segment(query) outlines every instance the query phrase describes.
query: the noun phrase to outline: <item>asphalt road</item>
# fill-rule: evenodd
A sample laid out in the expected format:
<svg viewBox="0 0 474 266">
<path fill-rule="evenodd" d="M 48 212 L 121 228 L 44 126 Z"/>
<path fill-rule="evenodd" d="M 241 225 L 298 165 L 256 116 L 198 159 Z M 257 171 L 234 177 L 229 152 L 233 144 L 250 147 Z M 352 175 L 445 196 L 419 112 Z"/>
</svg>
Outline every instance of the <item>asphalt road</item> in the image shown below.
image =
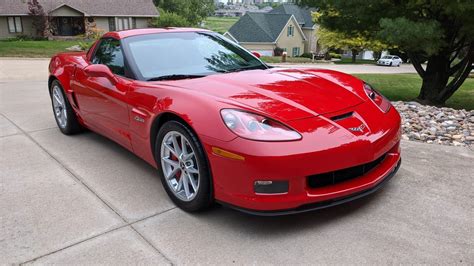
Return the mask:
<svg viewBox="0 0 474 266">
<path fill-rule="evenodd" d="M 175 207 L 167 197 L 153 168 L 118 145 L 94 133 L 89 132 L 74 136 L 63 136 L 55 126 L 47 91 L 45 64 L 42 60 L 0 60 L 0 264 L 8 263 L 129 264 L 133 263 L 180 264 L 357 264 L 419 263 L 440 264 L 474 264 L 474 152 L 467 148 L 402 142 L 403 162 L 399 172 L 384 189 L 369 197 L 325 210 L 285 217 L 254 217 L 221 207 L 202 214 L 188 214 Z"/>
</svg>

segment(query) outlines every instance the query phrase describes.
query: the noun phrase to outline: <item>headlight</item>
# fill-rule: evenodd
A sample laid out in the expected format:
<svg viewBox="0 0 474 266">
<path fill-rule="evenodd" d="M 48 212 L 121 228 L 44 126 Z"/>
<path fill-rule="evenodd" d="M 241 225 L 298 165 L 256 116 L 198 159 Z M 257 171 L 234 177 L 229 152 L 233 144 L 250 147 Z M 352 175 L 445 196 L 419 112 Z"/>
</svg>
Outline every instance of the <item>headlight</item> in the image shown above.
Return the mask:
<svg viewBox="0 0 474 266">
<path fill-rule="evenodd" d="M 302 138 L 300 134 L 279 122 L 273 120 L 260 115 L 233 109 L 222 109 L 221 114 L 222 118 L 226 126 L 233 132 L 239 136 L 247 139 L 263 141 L 287 141 L 298 140 Z"/>
<path fill-rule="evenodd" d="M 390 110 L 391 105 L 390 101 L 377 91 L 370 85 L 366 83 L 364 83 L 364 89 L 367 95 L 379 108 L 381 110 L 385 113 L 386 113 Z"/>
</svg>

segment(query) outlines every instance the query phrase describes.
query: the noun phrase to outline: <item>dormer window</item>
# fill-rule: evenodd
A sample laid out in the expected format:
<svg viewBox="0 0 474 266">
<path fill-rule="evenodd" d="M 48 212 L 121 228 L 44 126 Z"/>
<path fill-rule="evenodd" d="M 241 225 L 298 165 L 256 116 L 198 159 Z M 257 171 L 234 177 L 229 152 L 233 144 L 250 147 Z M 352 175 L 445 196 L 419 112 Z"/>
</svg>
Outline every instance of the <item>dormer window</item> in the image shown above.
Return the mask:
<svg viewBox="0 0 474 266">
<path fill-rule="evenodd" d="M 294 27 L 293 25 L 289 25 L 287 29 L 287 36 L 294 36 Z"/>
</svg>

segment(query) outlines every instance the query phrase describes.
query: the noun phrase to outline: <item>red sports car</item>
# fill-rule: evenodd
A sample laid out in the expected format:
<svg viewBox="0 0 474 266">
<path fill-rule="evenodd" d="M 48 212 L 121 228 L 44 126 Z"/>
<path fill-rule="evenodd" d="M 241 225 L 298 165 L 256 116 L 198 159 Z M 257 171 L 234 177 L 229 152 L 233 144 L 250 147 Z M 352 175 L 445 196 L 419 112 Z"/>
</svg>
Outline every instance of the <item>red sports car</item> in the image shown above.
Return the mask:
<svg viewBox="0 0 474 266">
<path fill-rule="evenodd" d="M 86 53 L 61 53 L 52 58 L 50 64 L 49 88 L 55 118 L 59 128 L 65 134 L 75 134 L 86 128 L 112 139 L 146 161 L 157 169 L 165 189 L 175 204 L 186 211 L 198 211 L 207 208 L 215 201 L 246 212 L 264 215 L 279 215 L 318 209 L 346 202 L 374 192 L 396 173 L 400 164 L 400 116 L 390 102 L 368 84 L 350 75 L 329 70 L 274 68 L 265 64 L 254 54 L 216 33 L 201 29 L 170 28 L 166 29 L 143 29 L 107 33 Z"/>
</svg>

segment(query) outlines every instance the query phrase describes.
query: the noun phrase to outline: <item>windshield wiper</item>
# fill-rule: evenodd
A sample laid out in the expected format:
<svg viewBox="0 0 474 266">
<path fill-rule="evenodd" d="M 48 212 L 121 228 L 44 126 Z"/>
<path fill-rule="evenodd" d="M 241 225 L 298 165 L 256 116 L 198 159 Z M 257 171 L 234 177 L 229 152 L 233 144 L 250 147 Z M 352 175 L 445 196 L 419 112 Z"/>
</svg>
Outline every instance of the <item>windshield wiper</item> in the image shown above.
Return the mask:
<svg viewBox="0 0 474 266">
<path fill-rule="evenodd" d="M 245 66 L 238 68 L 229 70 L 226 72 L 237 72 L 249 70 L 260 69 L 266 69 L 268 68 L 264 65 L 254 65 L 252 66 Z"/>
<path fill-rule="evenodd" d="M 175 74 L 171 75 L 165 75 L 147 79 L 147 81 L 152 81 L 169 80 L 173 80 L 188 79 L 205 77 L 207 75 L 197 75 L 179 74 Z"/>
</svg>

